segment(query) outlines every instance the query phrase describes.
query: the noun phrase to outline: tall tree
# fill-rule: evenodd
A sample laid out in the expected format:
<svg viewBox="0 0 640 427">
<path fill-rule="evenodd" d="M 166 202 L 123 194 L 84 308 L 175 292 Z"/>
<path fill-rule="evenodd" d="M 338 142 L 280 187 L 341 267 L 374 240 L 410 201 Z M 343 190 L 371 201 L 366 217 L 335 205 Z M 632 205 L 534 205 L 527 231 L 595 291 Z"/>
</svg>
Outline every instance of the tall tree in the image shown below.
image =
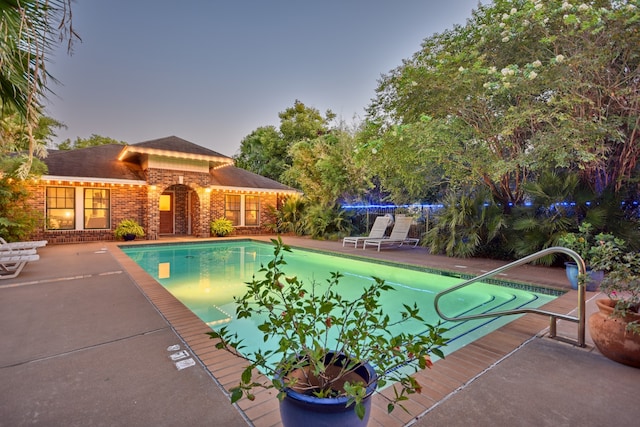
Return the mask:
<svg viewBox="0 0 640 427">
<path fill-rule="evenodd" d="M 24 119 L 11 105 L 3 105 L 0 109 L 1 113 L 0 118 L 0 169 L 4 174 L 13 178 L 18 178 L 22 176 L 20 172 L 28 160 L 28 152 L 31 137 L 36 143 L 35 157 L 30 168 L 32 172 L 43 173 L 46 167 L 44 163 L 38 162 L 38 158 L 43 157 L 47 153 L 42 151 L 55 135 L 55 129 L 64 127 L 64 125 L 52 118 L 43 115 L 39 116 L 37 123 L 30 131 L 25 124 Z"/>
<path fill-rule="evenodd" d="M 272 126 L 260 127 L 244 138 L 241 144 L 239 154 L 235 157 L 237 166 L 268 177 L 278 181 L 284 181 L 284 172 L 291 167 L 293 161 L 289 151 L 292 146 L 301 141 L 314 139 L 328 131 L 329 122 L 336 117 L 329 109 L 324 116 L 316 109 L 308 106 L 296 99 L 293 106 L 278 114 L 280 121 L 279 131 Z M 295 186 L 296 182 L 289 181 L 288 183 Z"/>
<path fill-rule="evenodd" d="M 353 148 L 355 144 L 354 135 L 343 129 L 337 129 L 314 139 L 303 140 L 293 145 L 290 150 L 293 161 L 292 165 L 283 175 L 285 182 L 296 182 L 310 201 L 325 206 L 331 206 L 339 200 L 344 200 L 362 195 L 370 186 L 364 166 L 355 162 Z"/>
<path fill-rule="evenodd" d="M 73 40 L 79 36 L 73 30 L 71 19 L 71 0 L 0 0 L 0 97 L 3 106 L 10 106 L 12 111 L 16 111 L 24 122 L 28 144 L 28 158 L 19 171 L 19 176 L 25 177 L 29 173 L 34 153 L 45 154 L 47 149 L 40 145 L 34 132 L 38 125 L 42 112 L 42 100 L 45 96 L 50 75 L 46 72 L 46 64 L 52 54 L 53 47 L 63 38 L 67 38 L 70 50 Z"/>
<path fill-rule="evenodd" d="M 368 110 L 368 118 L 379 127 L 382 136 L 372 140 L 383 145 L 401 138 L 424 163 L 442 166 L 444 178 L 452 185 L 482 185 L 489 189 L 494 199 L 505 208 L 524 201 L 523 184 L 543 171 L 558 168 L 577 170 L 598 192 L 610 187 L 617 191 L 633 179 L 640 150 L 638 131 L 640 104 L 640 14 L 637 0 L 595 0 L 578 3 L 556 0 L 495 0 L 492 4 L 479 7 L 467 23 L 426 39 L 419 52 L 380 80 L 376 98 Z M 370 155 L 368 163 L 381 168 L 383 164 L 372 150 L 362 150 Z M 392 150 L 385 150 L 385 161 L 395 161 Z"/>
<path fill-rule="evenodd" d="M 292 143 L 304 140 L 312 139 L 327 132 L 329 122 L 335 118 L 335 114 L 329 110 L 326 113 L 324 118 L 318 110 L 312 107 L 308 107 L 300 101 L 296 100 L 293 106 L 278 114 L 281 122 L 280 127 L 280 131 L 285 141 Z"/>
<path fill-rule="evenodd" d="M 257 129 L 243 139 L 240 146 L 240 152 L 235 157 L 236 166 L 275 180 L 279 181 L 282 174 L 289 166 L 288 158 L 288 144 L 274 126 L 265 126 Z"/>
</svg>

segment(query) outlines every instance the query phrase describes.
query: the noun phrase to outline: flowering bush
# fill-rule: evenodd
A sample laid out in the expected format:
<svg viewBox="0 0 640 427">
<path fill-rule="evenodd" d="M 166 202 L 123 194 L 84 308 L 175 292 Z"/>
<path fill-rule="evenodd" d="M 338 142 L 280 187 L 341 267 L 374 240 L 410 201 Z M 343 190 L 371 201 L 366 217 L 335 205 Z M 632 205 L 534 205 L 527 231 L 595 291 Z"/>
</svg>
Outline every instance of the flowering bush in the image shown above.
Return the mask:
<svg viewBox="0 0 640 427">
<path fill-rule="evenodd" d="M 231 389 L 231 401 L 236 402 L 244 395 L 251 400 L 255 399 L 251 389 L 256 387 L 275 388 L 279 391 L 278 398 L 284 399 L 286 389 L 320 397 L 348 397 L 347 407 L 353 405 L 357 415 L 362 419 L 365 411 L 363 403 L 367 387 L 376 381 L 379 387 L 388 382 L 397 382 L 394 397 L 388 404 L 388 412 L 392 411 L 396 403 L 407 400 L 407 394 L 420 393 L 421 385 L 409 374 L 418 370 L 431 367 L 430 353 L 444 357 L 440 347 L 447 343 L 442 334 L 446 329 L 428 324 L 421 318 L 416 304 L 411 305 L 404 304 L 404 310 L 390 314 L 385 313 L 380 303 L 381 297 L 394 289 L 378 277 L 353 300 L 347 300 L 337 289 L 341 273 L 332 273 L 325 286 L 313 282 L 307 287 L 295 277 L 287 277 L 281 269 L 285 262 L 282 253 L 291 249 L 278 238 L 274 243 L 274 259 L 260 269 L 266 278 L 247 283 L 248 288 L 244 296 L 237 298 L 237 319 L 256 317 L 265 320 L 257 327 L 264 334 L 264 341 L 276 344 L 275 350 L 257 350 L 248 354 L 241 354 L 242 340 L 223 327 L 219 331 L 207 332 L 211 339 L 217 339 L 216 347 L 246 358 L 251 363 L 242 373 L 239 385 Z M 349 382 L 350 374 L 367 363 L 371 365 L 377 374 L 368 384 L 358 381 Z M 403 324 L 410 321 L 418 323 L 425 332 L 415 335 L 404 331 Z M 272 380 L 265 383 L 258 382 L 253 378 L 255 371 L 257 367 Z M 334 367 L 334 360 L 346 357 L 349 361 Z"/>
<path fill-rule="evenodd" d="M 616 302 L 612 316 L 624 318 L 631 312 L 638 313 L 640 308 L 640 253 L 633 251 L 625 252 L 625 241 L 605 234 L 597 234 L 596 239 L 596 245 L 590 249 L 591 264 L 592 268 L 606 271 L 605 276 L 600 286 L 601 291 L 605 293 Z M 628 323 L 627 330 L 640 334 L 640 321 L 636 321 Z"/>
<path fill-rule="evenodd" d="M 599 233 L 597 238 L 593 233 L 593 226 L 587 222 L 583 222 L 579 227 L 577 233 L 566 233 L 557 240 L 559 245 L 575 251 L 584 260 L 585 264 L 595 270 L 600 270 L 593 267 L 592 257 L 599 246 L 599 242 L 604 240 L 613 242 L 614 236 L 610 234 Z"/>
</svg>

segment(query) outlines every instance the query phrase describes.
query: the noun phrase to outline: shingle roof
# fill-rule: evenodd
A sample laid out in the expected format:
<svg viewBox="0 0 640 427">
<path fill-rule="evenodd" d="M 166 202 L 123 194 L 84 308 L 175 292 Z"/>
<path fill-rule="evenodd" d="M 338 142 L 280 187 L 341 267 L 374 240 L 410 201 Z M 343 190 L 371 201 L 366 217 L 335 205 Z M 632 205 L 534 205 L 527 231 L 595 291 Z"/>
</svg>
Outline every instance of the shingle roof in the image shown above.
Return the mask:
<svg viewBox="0 0 640 427">
<path fill-rule="evenodd" d="M 139 147 L 150 148 L 169 151 L 215 157 L 220 157 L 229 158 L 229 157 L 181 138 L 174 136 L 167 137 L 131 144 L 132 147 Z"/>
<path fill-rule="evenodd" d="M 109 179 L 145 180 L 143 172 L 139 164 L 119 161 L 117 159 L 118 155 L 124 146 L 116 143 L 87 148 L 65 151 L 53 150 L 49 150 L 49 155 L 43 160 L 48 167 L 48 171 L 47 175 L 67 177 L 87 177 Z"/>
<path fill-rule="evenodd" d="M 249 188 L 289 191 L 298 191 L 293 188 L 271 179 L 234 166 L 226 166 L 211 170 L 211 185 L 214 186 L 226 187 Z"/>
<path fill-rule="evenodd" d="M 139 163 L 140 157 L 136 155 L 126 156 L 126 160 L 117 160 L 119 156 L 127 146 L 116 144 L 104 145 L 66 151 L 49 150 L 49 155 L 44 160 L 48 167 L 47 176 L 83 178 L 95 178 L 107 180 L 132 180 L 145 181 L 146 177 Z M 200 157 L 204 160 L 213 160 L 209 164 L 228 164 L 225 166 L 211 169 L 210 177 L 210 185 L 222 188 L 252 189 L 291 192 L 298 191 L 290 187 L 273 180 L 234 166 L 231 158 L 177 137 L 173 136 L 134 144 L 128 147 L 174 152 L 179 157 L 181 153 Z"/>
</svg>

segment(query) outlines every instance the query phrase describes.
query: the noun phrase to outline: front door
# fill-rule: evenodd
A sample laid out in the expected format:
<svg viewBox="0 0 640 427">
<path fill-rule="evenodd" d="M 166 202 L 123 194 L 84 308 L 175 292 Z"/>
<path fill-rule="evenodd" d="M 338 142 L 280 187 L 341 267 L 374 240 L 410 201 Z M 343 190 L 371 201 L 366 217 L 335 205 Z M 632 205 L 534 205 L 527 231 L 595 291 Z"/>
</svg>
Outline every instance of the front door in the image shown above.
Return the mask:
<svg viewBox="0 0 640 427">
<path fill-rule="evenodd" d="M 174 192 L 165 192 L 160 196 L 159 211 L 160 215 L 159 234 L 174 234 Z"/>
</svg>

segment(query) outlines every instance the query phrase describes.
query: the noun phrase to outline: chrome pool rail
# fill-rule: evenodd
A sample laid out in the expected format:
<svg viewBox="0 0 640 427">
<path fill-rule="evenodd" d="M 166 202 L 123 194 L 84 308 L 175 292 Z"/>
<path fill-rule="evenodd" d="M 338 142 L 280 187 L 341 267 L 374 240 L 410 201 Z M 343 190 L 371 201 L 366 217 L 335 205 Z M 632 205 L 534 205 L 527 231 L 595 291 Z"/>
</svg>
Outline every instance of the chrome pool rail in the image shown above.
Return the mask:
<svg viewBox="0 0 640 427">
<path fill-rule="evenodd" d="M 582 258 L 574 251 L 564 247 L 557 246 L 545 249 L 523 258 L 510 263 L 440 292 L 435 297 L 434 302 L 435 310 L 442 319 L 449 321 L 463 321 L 483 318 L 530 313 L 550 316 L 550 322 L 549 333 L 550 337 L 576 344 L 580 347 L 585 347 L 585 297 L 586 283 L 580 279 L 578 286 L 578 317 L 532 308 L 526 308 L 493 312 L 455 317 L 449 317 L 443 314 L 438 306 L 438 302 L 441 297 L 462 288 L 515 267 L 526 264 L 547 255 L 554 253 L 562 253 L 571 257 L 577 264 L 579 274 L 586 274 L 586 266 Z M 557 319 L 578 323 L 578 337 L 577 341 L 556 337 L 556 323 Z"/>
</svg>

